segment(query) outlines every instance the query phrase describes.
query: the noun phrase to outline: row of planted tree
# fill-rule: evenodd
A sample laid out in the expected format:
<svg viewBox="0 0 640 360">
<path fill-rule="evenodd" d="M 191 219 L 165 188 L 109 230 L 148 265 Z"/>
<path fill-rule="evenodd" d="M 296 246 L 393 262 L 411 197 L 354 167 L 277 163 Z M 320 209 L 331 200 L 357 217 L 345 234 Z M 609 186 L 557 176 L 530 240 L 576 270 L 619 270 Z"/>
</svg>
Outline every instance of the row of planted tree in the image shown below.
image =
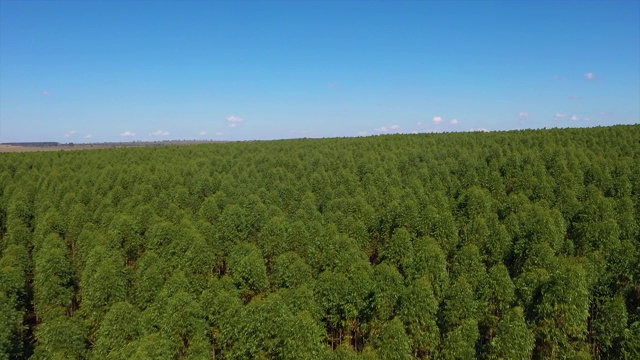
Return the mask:
<svg viewBox="0 0 640 360">
<path fill-rule="evenodd" d="M 399 135 L 359 138 L 230 143 L 175 147 L 95 150 L 0 155 L 0 358 L 50 359 L 472 359 L 640 358 L 640 125 L 580 129 L 527 130 L 514 132 Z"/>
</svg>

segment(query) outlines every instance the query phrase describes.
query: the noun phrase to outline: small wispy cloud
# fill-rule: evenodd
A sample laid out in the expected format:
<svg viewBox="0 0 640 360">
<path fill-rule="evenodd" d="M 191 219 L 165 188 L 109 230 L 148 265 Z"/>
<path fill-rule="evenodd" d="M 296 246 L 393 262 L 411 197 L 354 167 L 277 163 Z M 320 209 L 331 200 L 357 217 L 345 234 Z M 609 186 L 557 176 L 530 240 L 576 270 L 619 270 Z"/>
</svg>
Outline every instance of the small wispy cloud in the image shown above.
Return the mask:
<svg viewBox="0 0 640 360">
<path fill-rule="evenodd" d="M 155 131 L 149 134 L 152 136 L 157 137 L 161 137 L 170 135 L 170 133 L 168 131 L 159 129 L 160 130 Z"/>
<path fill-rule="evenodd" d="M 449 122 L 451 123 L 449 124 L 456 125 L 459 123 L 458 119 L 453 119 Z"/>
<path fill-rule="evenodd" d="M 76 134 L 76 132 L 77 131 L 73 130 L 71 131 L 70 131 L 66 133 L 65 133 L 64 137 L 70 137 Z"/>
<path fill-rule="evenodd" d="M 574 121 L 578 121 L 581 119 L 576 115 L 572 115 L 570 118 L 570 120 Z"/>
<path fill-rule="evenodd" d="M 531 114 L 527 112 L 519 112 L 517 116 L 519 120 L 525 120 L 529 118 L 530 118 Z"/>
<path fill-rule="evenodd" d="M 122 137 L 132 137 L 136 136 L 136 133 L 130 131 L 126 131 L 122 133 L 119 135 Z"/>
<path fill-rule="evenodd" d="M 591 72 L 589 72 L 584 74 L 584 79 L 589 80 L 595 80 L 597 77 L 597 75 Z"/>
<path fill-rule="evenodd" d="M 237 125 L 245 121 L 245 119 L 237 116 L 232 115 L 226 118 L 227 123 L 228 121 L 228 126 L 232 128 L 239 126 Z"/>
<path fill-rule="evenodd" d="M 439 116 L 435 116 L 432 121 L 433 121 L 434 124 L 439 124 L 445 120 L 443 118 Z"/>
<path fill-rule="evenodd" d="M 91 138 L 94 136 L 92 134 L 88 134 L 84 137 L 87 138 Z"/>
<path fill-rule="evenodd" d="M 569 115 L 561 113 L 557 113 L 554 115 L 554 119 L 556 120 L 560 120 L 568 117 Z"/>
<path fill-rule="evenodd" d="M 383 126 L 379 128 L 376 128 L 375 131 L 380 132 L 388 132 L 401 129 L 399 125 L 392 125 L 390 126 Z"/>
<path fill-rule="evenodd" d="M 203 136 L 207 134 L 207 131 L 203 131 L 205 130 L 199 132 L 200 137 L 201 136 Z"/>
<path fill-rule="evenodd" d="M 226 119 L 228 122 L 235 123 L 243 122 L 246 119 L 236 116 L 232 116 L 234 115 L 227 117 Z"/>
<path fill-rule="evenodd" d="M 366 131 L 360 131 L 356 134 L 359 136 L 367 136 L 368 134 L 368 132 Z"/>
<path fill-rule="evenodd" d="M 221 136 L 225 134 L 222 132 L 216 132 L 215 135 L 217 136 Z"/>
<path fill-rule="evenodd" d="M 43 90 L 41 94 L 45 96 L 51 96 L 51 92 L 46 90 L 44 92 Z"/>
</svg>

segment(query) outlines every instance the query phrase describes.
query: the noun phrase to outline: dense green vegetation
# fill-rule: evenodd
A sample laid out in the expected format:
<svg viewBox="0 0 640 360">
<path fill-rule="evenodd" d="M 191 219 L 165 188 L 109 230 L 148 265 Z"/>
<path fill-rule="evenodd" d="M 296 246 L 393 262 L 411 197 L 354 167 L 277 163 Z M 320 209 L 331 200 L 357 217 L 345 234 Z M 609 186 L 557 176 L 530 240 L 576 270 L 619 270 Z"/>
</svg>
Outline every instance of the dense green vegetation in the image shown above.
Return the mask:
<svg viewBox="0 0 640 360">
<path fill-rule="evenodd" d="M 530 130 L 513 132 L 398 135 L 348 139 L 300 140 L 0 155 L 0 358 L 68 359 L 471 359 L 640 358 L 640 125 L 583 129 Z"/>
</svg>

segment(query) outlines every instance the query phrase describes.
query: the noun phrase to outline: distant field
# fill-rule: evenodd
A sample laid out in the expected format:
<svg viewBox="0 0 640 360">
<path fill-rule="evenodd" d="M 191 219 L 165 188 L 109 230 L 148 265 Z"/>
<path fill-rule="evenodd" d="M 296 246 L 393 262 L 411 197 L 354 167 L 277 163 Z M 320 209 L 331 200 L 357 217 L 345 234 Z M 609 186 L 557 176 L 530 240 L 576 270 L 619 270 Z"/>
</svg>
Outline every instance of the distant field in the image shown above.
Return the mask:
<svg viewBox="0 0 640 360">
<path fill-rule="evenodd" d="M 88 147 L 88 145 L 82 145 L 70 147 L 71 146 L 52 146 L 46 147 L 26 146 L 4 145 L 0 145 L 0 153 L 25 152 L 51 151 L 72 150 L 79 150 L 97 148 L 95 147 Z"/>
<path fill-rule="evenodd" d="M 151 142 L 118 142 L 100 143 L 78 144 L 62 144 L 50 146 L 26 145 L 28 146 L 13 144 L 0 144 L 0 153 L 28 152 L 51 151 L 60 151 L 83 150 L 128 147 L 151 147 L 175 145 L 189 145 L 211 143 L 221 143 L 225 141 L 206 140 L 204 141 L 194 140 L 186 140 L 182 141 L 173 141 Z"/>
</svg>

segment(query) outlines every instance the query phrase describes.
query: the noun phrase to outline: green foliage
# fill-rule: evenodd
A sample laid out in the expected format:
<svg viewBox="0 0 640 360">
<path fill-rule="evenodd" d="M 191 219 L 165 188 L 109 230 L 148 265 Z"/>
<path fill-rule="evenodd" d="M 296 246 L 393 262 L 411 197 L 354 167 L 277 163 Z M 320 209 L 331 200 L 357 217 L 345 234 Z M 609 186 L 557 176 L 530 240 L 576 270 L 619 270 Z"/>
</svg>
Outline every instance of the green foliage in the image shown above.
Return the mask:
<svg viewBox="0 0 640 360">
<path fill-rule="evenodd" d="M 398 318 L 394 318 L 383 325 L 379 335 L 374 341 L 378 350 L 377 354 L 380 358 L 385 359 L 394 360 L 411 359 L 410 344 L 410 340 L 405 331 L 405 329 L 402 323 Z"/>
<path fill-rule="evenodd" d="M 597 343 L 601 352 L 607 357 L 613 358 L 617 356 L 616 351 L 625 334 L 625 330 L 627 330 L 628 316 L 626 305 L 622 296 L 615 296 L 617 297 L 604 299 L 600 305 L 596 309 L 597 313 L 592 320 Z"/>
<path fill-rule="evenodd" d="M 414 356 L 427 358 L 436 354 L 440 340 L 440 330 L 437 324 L 438 303 L 432 289 L 431 281 L 426 277 L 418 279 L 406 288 L 402 295 L 400 302 L 399 317 L 403 322 L 411 343 L 411 350 Z"/>
<path fill-rule="evenodd" d="M 133 303 L 143 309 L 153 303 L 164 283 L 169 273 L 168 264 L 165 264 L 160 257 L 155 251 L 148 251 L 143 256 L 136 264 L 134 279 Z"/>
<path fill-rule="evenodd" d="M 133 349 L 126 349 L 128 356 L 127 358 L 139 360 L 146 359 L 153 359 L 155 360 L 176 358 L 179 354 L 179 349 L 174 342 L 159 333 L 150 333 L 138 340 L 131 343 Z"/>
<path fill-rule="evenodd" d="M 381 258 L 394 265 L 403 272 L 409 267 L 412 261 L 413 249 L 410 232 L 406 228 L 402 227 L 395 230 L 393 234 L 389 240 L 383 244 L 381 251 Z"/>
<path fill-rule="evenodd" d="M 476 343 L 479 338 L 478 323 L 476 319 L 466 319 L 446 333 L 442 341 L 440 356 L 443 359 L 470 359 L 475 357 L 475 349 Z"/>
<path fill-rule="evenodd" d="M 515 300 L 515 286 L 510 277 L 507 267 L 503 264 L 499 264 L 494 266 L 489 270 L 487 282 L 488 288 L 486 289 L 488 300 L 487 313 L 491 315 L 499 317 L 507 311 Z"/>
<path fill-rule="evenodd" d="M 290 288 L 299 286 L 310 283 L 313 277 L 312 270 L 310 266 L 297 254 L 293 252 L 288 252 L 281 255 L 276 259 L 274 266 L 275 284 L 279 288 Z"/>
<path fill-rule="evenodd" d="M 482 286 L 486 281 L 487 276 L 486 269 L 484 264 L 478 247 L 472 244 L 470 244 L 462 247 L 458 252 L 453 260 L 453 263 L 451 273 L 454 281 L 464 278 L 471 286 L 477 298 L 483 298 Z"/>
<path fill-rule="evenodd" d="M 21 340 L 23 311 L 17 310 L 13 300 L 7 297 L 4 293 L 0 293 L 0 359 L 19 358 L 23 351 Z"/>
<path fill-rule="evenodd" d="M 80 295 L 82 306 L 81 313 L 92 327 L 97 327 L 104 315 L 112 304 L 126 299 L 127 285 L 126 273 L 124 266 L 124 257 L 120 252 L 100 246 L 96 246 L 89 256 L 79 285 L 81 289 Z"/>
<path fill-rule="evenodd" d="M 541 287 L 537 302 L 534 306 L 535 319 L 537 325 L 534 330 L 538 341 L 542 344 L 540 349 L 543 354 L 550 357 L 559 356 L 575 356 L 580 350 L 580 340 L 584 339 L 587 332 L 587 321 L 589 313 L 589 292 L 584 268 L 573 259 L 562 259 L 558 267 Z"/>
<path fill-rule="evenodd" d="M 11 244 L 4 250 L 0 259 L 0 293 L 4 295 L 7 300 L 19 307 L 23 307 L 27 305 L 28 289 L 27 282 L 28 272 L 30 265 L 29 255 L 27 249 L 22 245 Z"/>
<path fill-rule="evenodd" d="M 260 251 L 255 245 L 243 242 L 235 246 L 229 257 L 229 267 L 231 275 L 237 287 L 249 296 L 253 296 L 265 290 L 269 284 L 265 264 Z"/>
<path fill-rule="evenodd" d="M 33 282 L 34 292 L 34 304 L 39 315 L 44 318 L 54 314 L 65 314 L 72 304 L 73 288 L 74 283 L 72 266 L 69 260 L 66 245 L 60 237 L 56 234 L 51 234 L 45 239 L 41 249 L 36 253 L 35 257 L 34 278 Z"/>
<path fill-rule="evenodd" d="M 374 279 L 376 286 L 373 305 L 375 309 L 375 313 L 378 319 L 386 321 L 392 318 L 395 314 L 399 303 L 400 297 L 404 291 L 404 287 L 402 275 L 398 272 L 397 268 L 384 262 L 374 268 Z"/>
<path fill-rule="evenodd" d="M 366 272 L 347 274 L 325 271 L 319 275 L 316 285 L 316 296 L 324 314 L 324 318 L 328 326 L 332 328 L 343 328 L 347 326 L 349 321 L 355 319 L 363 313 L 367 308 L 369 304 L 369 296 L 372 288 L 372 284 L 370 274 Z"/>
<path fill-rule="evenodd" d="M 125 359 L 125 349 L 130 342 L 135 340 L 140 336 L 139 312 L 136 308 L 127 302 L 119 302 L 112 305 L 101 323 L 97 333 L 95 345 L 91 352 L 90 357 L 98 359 L 105 359 L 109 358 L 116 359 Z"/>
<path fill-rule="evenodd" d="M 434 294 L 438 300 L 442 299 L 449 283 L 449 277 L 447 267 L 448 265 L 446 255 L 441 248 L 436 240 L 430 237 L 417 239 L 414 243 L 414 249 L 413 260 L 409 272 L 414 279 L 417 279 L 426 276 L 432 285 Z"/>
<path fill-rule="evenodd" d="M 446 296 L 440 309 L 439 320 L 439 326 L 441 331 L 449 331 L 457 327 L 466 319 L 477 319 L 479 312 L 479 305 L 477 300 L 475 300 L 473 290 L 466 278 L 460 278 L 449 287 Z"/>
<path fill-rule="evenodd" d="M 624 330 L 624 337 L 622 341 L 621 340 L 620 356 L 626 359 L 632 359 L 637 358 L 640 354 L 640 322 L 634 322 L 629 328 Z"/>
<path fill-rule="evenodd" d="M 278 293 L 263 298 L 255 299 L 242 308 L 232 327 L 232 341 L 234 345 L 228 355 L 231 359 L 262 358 L 278 358 L 287 359 L 316 358 L 324 351 L 321 341 L 323 332 L 314 319 L 306 312 L 293 313 L 286 305 Z"/>
<path fill-rule="evenodd" d="M 85 332 L 80 321 L 75 318 L 68 318 L 63 315 L 61 316 L 55 316 L 48 319 L 37 328 L 35 333 L 37 344 L 33 359 L 73 359 L 84 358 L 86 351 Z"/>
<path fill-rule="evenodd" d="M 291 249 L 290 234 L 289 225 L 284 216 L 279 216 L 270 219 L 266 222 L 260 234 L 257 245 L 259 246 L 266 259 L 271 262 L 280 255 Z"/>
<path fill-rule="evenodd" d="M 46 153 L 0 154 L 0 358 L 147 359 L 301 359 L 447 359 L 640 358 L 640 242 L 640 125 L 577 129 L 528 130 L 511 132 L 395 135 L 347 139 L 309 139 Z"/>
<path fill-rule="evenodd" d="M 534 336 L 525 321 L 522 308 L 518 307 L 514 307 L 506 311 L 499 323 L 489 345 L 488 358 L 493 359 L 524 359 L 531 358 L 532 352 L 534 348 Z"/>
</svg>

